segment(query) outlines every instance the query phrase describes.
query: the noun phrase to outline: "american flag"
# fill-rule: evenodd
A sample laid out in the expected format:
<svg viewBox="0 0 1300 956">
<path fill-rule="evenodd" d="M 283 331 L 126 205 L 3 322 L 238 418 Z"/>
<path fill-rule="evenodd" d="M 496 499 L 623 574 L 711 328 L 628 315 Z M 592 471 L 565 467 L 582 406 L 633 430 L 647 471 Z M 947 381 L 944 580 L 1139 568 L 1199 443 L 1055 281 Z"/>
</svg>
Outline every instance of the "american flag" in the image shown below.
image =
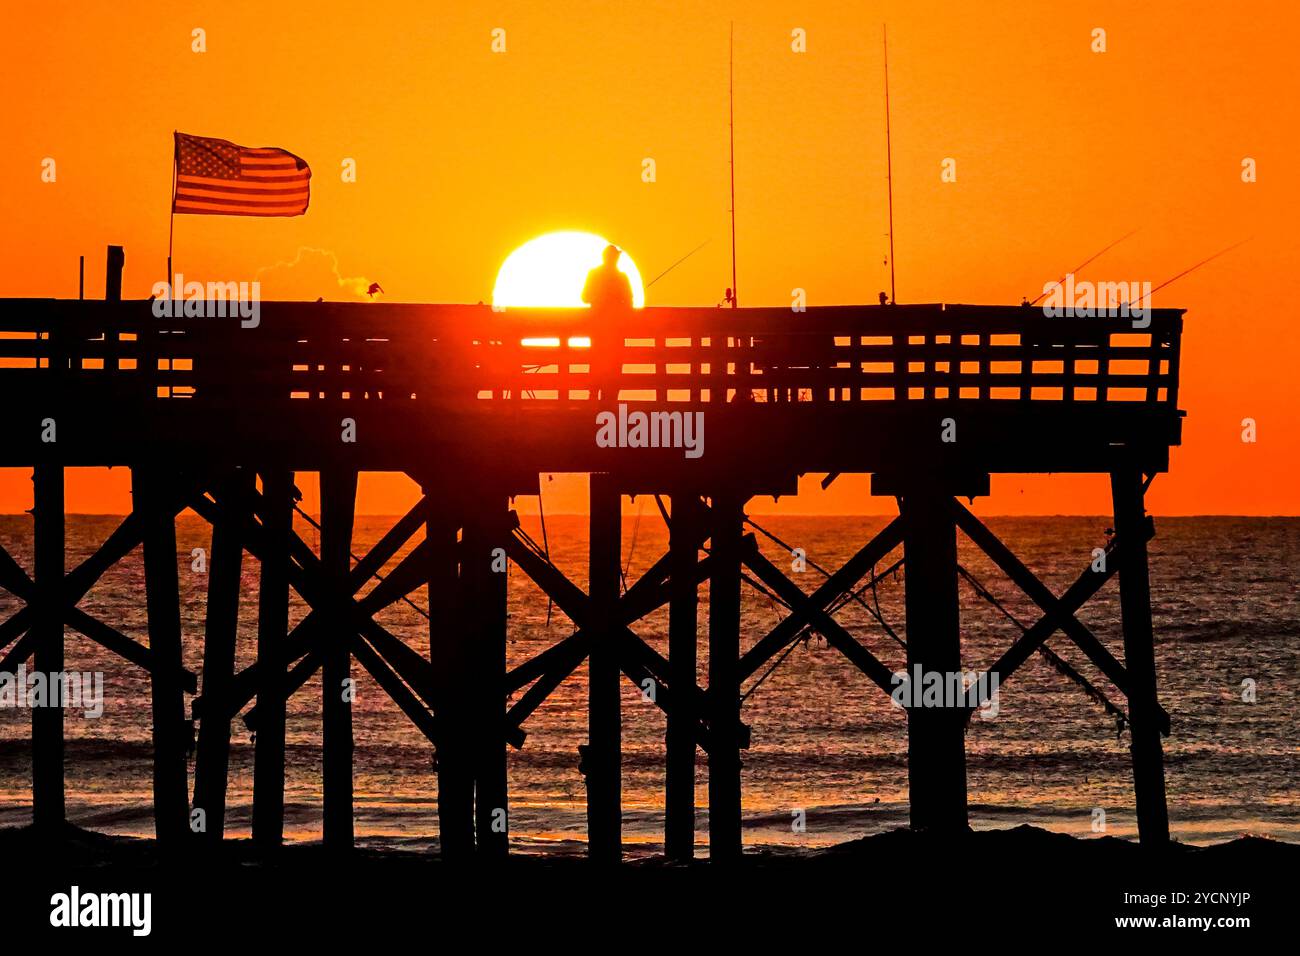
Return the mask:
<svg viewBox="0 0 1300 956">
<path fill-rule="evenodd" d="M 176 132 L 175 136 L 176 182 L 173 204 L 173 213 L 252 216 L 297 216 L 306 212 L 309 201 L 310 168 L 304 160 L 282 149 L 266 147 L 255 148 L 243 147 L 225 140 Z"/>
</svg>

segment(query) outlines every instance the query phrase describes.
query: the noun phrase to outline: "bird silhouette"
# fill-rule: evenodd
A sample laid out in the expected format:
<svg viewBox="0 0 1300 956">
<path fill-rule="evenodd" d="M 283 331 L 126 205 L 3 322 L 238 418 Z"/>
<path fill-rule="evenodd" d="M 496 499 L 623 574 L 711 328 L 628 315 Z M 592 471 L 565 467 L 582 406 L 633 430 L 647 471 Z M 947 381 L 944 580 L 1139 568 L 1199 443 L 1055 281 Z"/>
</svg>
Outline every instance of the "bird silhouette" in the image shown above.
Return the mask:
<svg viewBox="0 0 1300 956">
<path fill-rule="evenodd" d="M 383 293 L 384 291 L 378 282 L 372 282 L 369 286 L 367 293 L 372 299 L 376 293 Z"/>
</svg>

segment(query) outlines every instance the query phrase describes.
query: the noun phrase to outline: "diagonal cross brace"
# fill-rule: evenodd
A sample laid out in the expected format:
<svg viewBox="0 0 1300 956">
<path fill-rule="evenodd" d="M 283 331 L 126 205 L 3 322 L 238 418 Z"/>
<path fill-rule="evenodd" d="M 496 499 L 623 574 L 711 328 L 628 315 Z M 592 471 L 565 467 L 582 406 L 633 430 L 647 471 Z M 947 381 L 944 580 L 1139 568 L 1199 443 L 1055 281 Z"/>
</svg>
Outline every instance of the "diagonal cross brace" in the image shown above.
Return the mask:
<svg viewBox="0 0 1300 956">
<path fill-rule="evenodd" d="M 515 535 L 506 538 L 505 548 L 509 557 L 554 600 L 557 606 L 581 629 L 590 627 L 588 616 L 589 598 L 561 572 L 532 551 Z M 673 691 L 667 679 L 668 662 L 624 624 L 611 630 L 619 652 L 620 667 L 628 678 L 641 687 L 648 678 L 656 687 L 655 704 L 668 711 Z M 682 691 L 694 696 L 697 714 L 704 713 L 704 692 L 693 683 Z M 709 733 L 703 722 L 696 721 L 696 735 L 700 744 L 707 752 Z M 742 724 L 741 739 L 748 739 L 747 729 Z"/>
<path fill-rule="evenodd" d="M 351 653 L 372 676 L 380 686 L 434 746 L 438 746 L 440 734 L 439 723 L 437 716 L 423 706 L 421 702 L 367 641 L 359 635 L 352 635 Z"/>
<path fill-rule="evenodd" d="M 1078 578 L 1057 601 L 1053 610 L 1047 612 L 1021 635 L 981 677 L 976 686 L 989 686 L 990 677 L 996 673 L 1000 684 L 1008 680 L 1029 657 L 1038 650 L 1055 631 L 1059 629 L 1065 617 L 1072 615 L 1097 593 L 1114 572 L 1094 572 L 1089 568 L 1082 572 Z M 1122 543 L 1111 551 L 1112 556 L 1119 551 Z"/>
<path fill-rule="evenodd" d="M 951 505 L 956 523 L 1044 613 L 1044 617 L 1020 638 L 1004 658 L 1016 651 L 1017 656 L 1009 659 L 1010 669 L 1006 671 L 997 670 L 1000 681 L 1005 679 L 1059 627 L 1127 698 L 1129 690 L 1127 670 L 1074 614 L 1098 591 L 1120 565 L 1115 556 L 1124 543 L 1118 539 L 1107 558 L 1105 571 L 1086 570 L 1062 599 L 1058 599 L 982 522 L 959 502 L 952 498 Z M 1167 736 L 1171 730 L 1169 714 L 1161 707 L 1158 712 L 1162 733 Z M 1147 541 L 1154 536 L 1153 525 L 1148 521 L 1143 529 Z"/>
<path fill-rule="evenodd" d="M 61 615 L 65 624 L 113 653 L 151 673 L 155 670 L 153 651 L 149 647 L 75 606 L 94 585 L 106 570 L 136 547 L 142 538 L 139 519 L 133 513 L 126 517 L 93 554 L 64 577 L 58 598 L 62 604 Z M 28 603 L 0 626 L 0 647 L 6 646 L 18 634 L 24 635 L 0 661 L 0 671 L 10 671 L 19 663 L 27 660 L 35 649 L 35 637 L 27 630 L 35 613 L 36 588 L 33 581 L 9 553 L 0 547 L 0 585 Z M 182 687 L 191 694 L 198 692 L 198 680 L 194 673 L 182 667 L 177 677 Z"/>
<path fill-rule="evenodd" d="M 513 670 L 508 694 L 532 681 L 537 680 L 508 712 L 507 719 L 513 726 L 520 726 L 545 700 L 584 660 L 589 650 L 590 642 L 588 630 L 580 628 L 574 633 Z M 616 609 L 617 619 L 628 625 L 667 604 L 671 595 L 657 571 L 658 563 L 632 585 L 620 600 Z M 711 572 L 711 557 L 696 564 L 696 584 L 707 580 Z M 523 676 L 529 679 L 517 683 Z"/>
<path fill-rule="evenodd" d="M 398 678 L 414 692 L 413 698 L 399 691 L 394 699 L 422 731 L 433 727 L 421 717 L 412 716 L 411 709 L 436 711 L 432 664 L 410 648 L 374 620 L 365 605 L 380 603 L 372 600 L 373 591 L 360 601 L 353 596 L 348 597 L 350 622 L 372 650 L 374 658 L 363 650 L 359 659 L 387 692 L 393 687 L 393 679 Z M 320 611 L 328 585 L 324 580 L 320 561 L 300 537 L 293 533 L 290 545 L 289 579 L 292 586 L 312 608 L 318 622 L 326 619 Z M 241 534 L 245 548 L 259 560 L 266 560 L 266 550 L 262 527 L 249 514 L 241 524 Z M 299 687 L 319 665 L 319 647 L 314 647 L 293 671 Z M 211 502 L 205 500 L 196 507 L 204 517 L 216 516 Z M 251 683 L 256 691 L 257 681 L 248 675 L 250 667 L 239 675 L 244 689 Z M 418 547 L 402 563 L 408 566 L 419 563 Z M 250 727 L 255 724 L 254 707 L 244 719 Z M 522 734 L 509 737 L 509 742 L 516 746 L 522 745 Z M 385 590 L 389 595 L 398 588 L 394 585 Z M 414 698 L 423 701 L 423 708 L 414 703 Z M 396 572 L 384 581 L 393 581 L 397 576 Z M 385 668 L 366 666 L 382 663 Z"/>
<path fill-rule="evenodd" d="M 667 555 L 661 557 L 635 582 L 631 585 L 620 599 L 617 610 L 618 617 L 628 625 L 662 606 L 664 599 L 661 594 L 663 583 L 667 580 L 669 563 Z M 584 630 L 579 628 L 575 633 L 517 666 L 508 673 L 506 683 L 507 693 L 513 693 L 554 669 L 554 660 L 566 657 L 574 644 L 584 644 L 587 639 Z"/>
<path fill-rule="evenodd" d="M 746 535 L 743 556 L 744 563 L 768 586 L 790 605 L 792 614 L 784 620 L 789 620 L 798 614 L 825 637 L 830 644 L 842 653 L 870 679 L 887 694 L 891 694 L 895 687 L 892 672 L 828 613 L 823 605 L 818 605 L 816 595 L 810 597 L 791 581 L 759 551 L 754 535 Z"/>
<path fill-rule="evenodd" d="M 378 586 L 360 600 L 363 610 L 372 615 L 402 597 L 418 584 L 403 592 L 399 586 L 411 576 L 410 571 L 419 565 L 423 543 L 402 560 L 394 571 Z M 288 666 L 316 649 L 319 642 L 318 628 L 327 620 L 313 607 L 305 618 L 293 627 L 281 645 L 275 662 L 277 666 Z M 227 705 L 231 719 L 259 692 L 259 664 L 255 662 L 233 676 Z M 361 560 L 372 565 L 377 559 L 381 566 L 410 538 L 402 539 L 391 531 Z M 216 507 L 208 498 L 201 498 L 194 505 L 195 511 L 210 522 L 218 518 Z M 250 524 L 258 537 L 255 547 L 244 546 L 259 560 L 266 560 L 258 525 Z M 349 583 L 355 594 L 368 578 L 357 574 L 359 563 L 350 574 Z M 200 715 L 206 699 L 200 696 L 193 702 L 195 715 Z M 291 689 L 301 686 L 315 670 L 316 662 Z M 398 526 L 410 525 L 407 517 Z"/>
<path fill-rule="evenodd" d="M 781 585 L 795 601 L 788 601 L 792 606 L 791 613 L 779 622 L 776 627 L 740 657 L 739 678 L 742 682 L 750 677 L 791 642 L 819 611 L 823 612 L 839 595 L 849 590 L 902 541 L 903 527 L 901 518 L 895 518 L 810 595 L 806 595 L 769 562 L 769 567 L 781 580 Z M 758 573 L 758 568 L 750 564 L 751 569 Z M 755 545 L 750 555 L 758 553 Z M 768 582 L 776 590 L 774 582 Z"/>
</svg>

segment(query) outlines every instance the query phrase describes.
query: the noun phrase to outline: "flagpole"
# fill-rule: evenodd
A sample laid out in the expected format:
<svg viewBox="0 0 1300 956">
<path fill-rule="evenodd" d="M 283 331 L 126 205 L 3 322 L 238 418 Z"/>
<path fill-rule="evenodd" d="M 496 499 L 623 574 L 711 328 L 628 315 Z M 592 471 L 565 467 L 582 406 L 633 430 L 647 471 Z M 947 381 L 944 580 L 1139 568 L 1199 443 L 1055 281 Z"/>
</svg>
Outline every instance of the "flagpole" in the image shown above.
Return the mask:
<svg viewBox="0 0 1300 956">
<path fill-rule="evenodd" d="M 896 299 L 894 241 L 894 230 L 892 196 L 892 146 L 890 130 L 890 109 L 888 75 L 887 26 L 882 23 L 882 39 L 884 54 L 884 83 L 885 105 L 887 162 L 888 213 L 889 233 L 890 297 L 890 305 L 897 304 Z"/>
<path fill-rule="evenodd" d="M 173 171 L 171 190 L 171 197 L 169 205 L 169 238 L 167 260 L 167 271 L 166 280 L 169 289 L 173 280 L 172 263 L 174 228 L 174 213 L 177 177 L 178 155 L 177 137 L 179 132 L 174 130 Z"/>
</svg>

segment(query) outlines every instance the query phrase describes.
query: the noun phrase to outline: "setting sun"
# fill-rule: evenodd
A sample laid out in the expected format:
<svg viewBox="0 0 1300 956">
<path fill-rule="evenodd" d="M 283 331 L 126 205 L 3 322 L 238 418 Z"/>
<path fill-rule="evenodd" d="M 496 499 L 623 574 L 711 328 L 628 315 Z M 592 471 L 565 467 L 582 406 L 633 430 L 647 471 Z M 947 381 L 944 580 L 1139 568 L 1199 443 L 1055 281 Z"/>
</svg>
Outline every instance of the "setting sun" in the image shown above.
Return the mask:
<svg viewBox="0 0 1300 956">
<path fill-rule="evenodd" d="M 512 307 L 579 307 L 583 305 L 581 293 L 589 271 L 600 266 L 604 249 L 611 243 L 606 239 L 590 232 L 566 231 L 545 234 L 522 245 L 509 255 L 498 272 L 493 291 L 493 305 Z M 625 250 L 618 260 L 618 270 L 628 277 L 632 290 L 634 308 L 645 307 L 645 294 L 640 272 Z"/>
</svg>

